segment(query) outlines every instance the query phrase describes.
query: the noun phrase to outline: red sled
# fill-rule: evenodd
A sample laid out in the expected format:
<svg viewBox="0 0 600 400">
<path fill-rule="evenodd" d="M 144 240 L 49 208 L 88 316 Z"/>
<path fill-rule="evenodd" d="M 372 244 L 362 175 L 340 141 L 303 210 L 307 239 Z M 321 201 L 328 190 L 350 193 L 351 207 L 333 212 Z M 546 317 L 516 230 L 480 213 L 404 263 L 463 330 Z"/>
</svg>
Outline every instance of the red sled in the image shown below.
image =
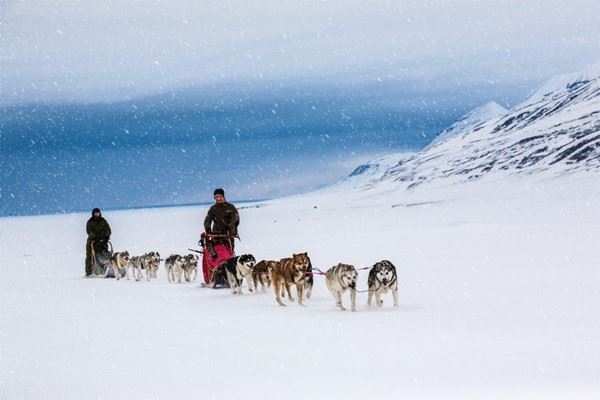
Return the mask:
<svg viewBox="0 0 600 400">
<path fill-rule="evenodd" d="M 203 249 L 202 265 L 204 282 L 208 285 L 213 283 L 215 270 L 225 261 L 235 256 L 234 252 L 232 249 L 232 242 L 233 238 L 231 236 L 222 234 L 211 234 L 204 232 L 201 236 L 200 244 Z"/>
</svg>

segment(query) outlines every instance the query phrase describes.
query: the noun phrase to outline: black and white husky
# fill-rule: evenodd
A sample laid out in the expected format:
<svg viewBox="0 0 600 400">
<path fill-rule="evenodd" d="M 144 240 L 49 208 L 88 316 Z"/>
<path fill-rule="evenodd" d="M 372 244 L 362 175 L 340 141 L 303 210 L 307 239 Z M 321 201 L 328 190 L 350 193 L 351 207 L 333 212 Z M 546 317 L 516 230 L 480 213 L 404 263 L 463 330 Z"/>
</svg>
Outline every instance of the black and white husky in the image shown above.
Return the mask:
<svg viewBox="0 0 600 400">
<path fill-rule="evenodd" d="M 341 295 L 347 290 L 350 290 L 351 302 L 351 310 L 356 312 L 356 284 L 358 275 L 354 266 L 341 263 L 332 267 L 326 272 L 325 277 L 326 286 L 335 298 L 337 307 L 344 311 L 345 309 L 342 303 Z"/>
<path fill-rule="evenodd" d="M 110 264 L 116 280 L 120 279 L 122 274 L 125 274 L 127 277 L 127 270 L 129 262 L 129 254 L 127 250 L 123 252 L 114 252 L 110 259 Z M 109 274 L 108 268 L 105 277 Z"/>
<path fill-rule="evenodd" d="M 187 282 L 191 282 L 196 280 L 198 272 L 198 263 L 199 257 L 194 254 L 189 254 L 183 257 L 183 262 L 182 266 L 184 277 Z M 192 277 L 193 274 L 193 279 Z"/>
<path fill-rule="evenodd" d="M 381 298 L 381 294 L 386 294 L 388 290 L 392 292 L 394 303 L 394 307 L 398 307 L 398 297 L 397 274 L 394 266 L 390 261 L 384 260 L 374 264 L 369 273 L 368 280 L 368 287 L 369 291 L 368 296 L 368 306 L 371 306 L 373 296 L 375 296 L 377 306 L 380 307 L 384 304 Z"/>
<path fill-rule="evenodd" d="M 175 282 L 177 279 L 180 284 L 183 271 L 183 267 L 185 260 L 183 256 L 177 255 L 170 255 L 165 261 L 165 269 L 167 276 L 169 282 Z"/>
<path fill-rule="evenodd" d="M 132 274 L 133 278 L 137 281 L 141 280 L 143 276 L 142 273 L 143 268 L 144 270 L 144 262 L 143 257 L 145 256 L 134 256 L 130 257 L 129 262 L 128 269 L 130 268 L 132 270 Z M 129 278 L 129 274 L 127 272 L 126 276 L 128 280 Z"/>
<path fill-rule="evenodd" d="M 146 270 L 148 280 L 153 278 L 157 278 L 157 272 L 159 268 L 161 259 L 160 258 L 160 254 L 156 251 L 152 251 L 144 255 L 144 266 Z"/>
<path fill-rule="evenodd" d="M 254 256 L 249 254 L 239 256 L 233 257 L 223 263 L 222 268 L 224 268 L 226 273 L 229 284 L 233 294 L 242 294 L 241 286 L 243 279 L 246 279 L 250 293 L 255 291 L 252 274 L 256 261 Z"/>
<path fill-rule="evenodd" d="M 135 280 L 138 281 L 142 279 L 144 269 L 146 272 L 146 280 L 148 281 L 152 278 L 156 278 L 157 274 L 156 272 L 160 264 L 160 254 L 154 251 L 138 256 L 134 256 L 130 257 L 129 262 L 129 267 L 132 271 L 132 274 Z M 129 279 L 128 273 L 126 278 Z"/>
</svg>

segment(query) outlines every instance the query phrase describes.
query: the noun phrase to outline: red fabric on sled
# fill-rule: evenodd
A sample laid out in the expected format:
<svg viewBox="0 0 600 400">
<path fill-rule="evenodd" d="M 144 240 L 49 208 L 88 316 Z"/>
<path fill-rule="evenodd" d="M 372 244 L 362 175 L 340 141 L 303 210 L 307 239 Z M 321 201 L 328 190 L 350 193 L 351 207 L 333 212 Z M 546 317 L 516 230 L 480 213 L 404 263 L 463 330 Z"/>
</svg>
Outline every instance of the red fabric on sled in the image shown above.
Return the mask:
<svg viewBox="0 0 600 400">
<path fill-rule="evenodd" d="M 228 244 L 219 243 L 212 245 L 217 255 L 215 259 L 212 258 L 209 252 L 205 249 L 203 256 L 202 263 L 204 280 L 207 284 L 211 282 L 212 278 L 213 271 L 223 262 L 234 256 L 232 251 Z"/>
</svg>

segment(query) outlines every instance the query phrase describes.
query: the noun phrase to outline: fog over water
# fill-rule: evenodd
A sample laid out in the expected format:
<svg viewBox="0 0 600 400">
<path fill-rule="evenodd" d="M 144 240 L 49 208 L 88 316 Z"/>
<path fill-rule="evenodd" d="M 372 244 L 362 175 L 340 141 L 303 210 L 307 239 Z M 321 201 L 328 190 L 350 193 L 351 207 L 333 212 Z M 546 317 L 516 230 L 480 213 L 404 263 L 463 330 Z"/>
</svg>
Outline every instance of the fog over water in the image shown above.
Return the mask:
<svg viewBox="0 0 600 400">
<path fill-rule="evenodd" d="M 543 81 L 556 74 L 577 70 L 598 60 L 600 45 L 600 4 L 595 1 L 508 1 L 496 2 L 453 1 L 351 2 L 195 2 L 163 1 L 159 3 L 109 2 L 0 2 L 0 216 L 77 211 L 95 207 L 116 208 L 209 201 L 214 186 L 225 186 L 232 200 L 273 197 L 302 192 L 335 182 L 366 160 L 383 153 L 418 150 L 427 144 L 443 129 L 471 109 L 493 100 L 509 108 L 523 99 Z"/>
</svg>

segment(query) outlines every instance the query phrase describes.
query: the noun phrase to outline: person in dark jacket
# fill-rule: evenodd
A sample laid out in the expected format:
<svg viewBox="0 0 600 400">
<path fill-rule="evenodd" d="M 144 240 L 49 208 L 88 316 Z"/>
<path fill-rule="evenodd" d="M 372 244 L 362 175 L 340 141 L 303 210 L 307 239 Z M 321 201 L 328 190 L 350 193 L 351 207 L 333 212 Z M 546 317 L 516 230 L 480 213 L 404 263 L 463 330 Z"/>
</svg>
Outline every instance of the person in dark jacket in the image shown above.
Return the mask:
<svg viewBox="0 0 600 400">
<path fill-rule="evenodd" d="M 92 247 L 93 245 L 93 250 L 97 252 L 107 248 L 107 243 L 110 238 L 111 233 L 111 229 L 107 221 L 102 216 L 99 208 L 94 208 L 92 211 L 92 217 L 87 221 L 86 230 L 88 236 L 86 244 L 86 251 L 85 272 L 87 277 L 92 276 L 93 270 L 93 263 L 94 265 Z"/>
<path fill-rule="evenodd" d="M 234 205 L 226 201 L 225 197 L 225 193 L 222 188 L 218 188 L 213 192 L 215 204 L 210 208 L 204 221 L 204 228 L 206 233 L 210 234 L 227 235 L 229 239 L 218 239 L 214 242 L 225 241 L 223 242 L 229 241 L 233 251 L 234 244 L 232 239 L 238 236 L 238 228 L 240 220 L 238 211 Z M 209 246 L 212 255 L 214 250 Z"/>
</svg>

